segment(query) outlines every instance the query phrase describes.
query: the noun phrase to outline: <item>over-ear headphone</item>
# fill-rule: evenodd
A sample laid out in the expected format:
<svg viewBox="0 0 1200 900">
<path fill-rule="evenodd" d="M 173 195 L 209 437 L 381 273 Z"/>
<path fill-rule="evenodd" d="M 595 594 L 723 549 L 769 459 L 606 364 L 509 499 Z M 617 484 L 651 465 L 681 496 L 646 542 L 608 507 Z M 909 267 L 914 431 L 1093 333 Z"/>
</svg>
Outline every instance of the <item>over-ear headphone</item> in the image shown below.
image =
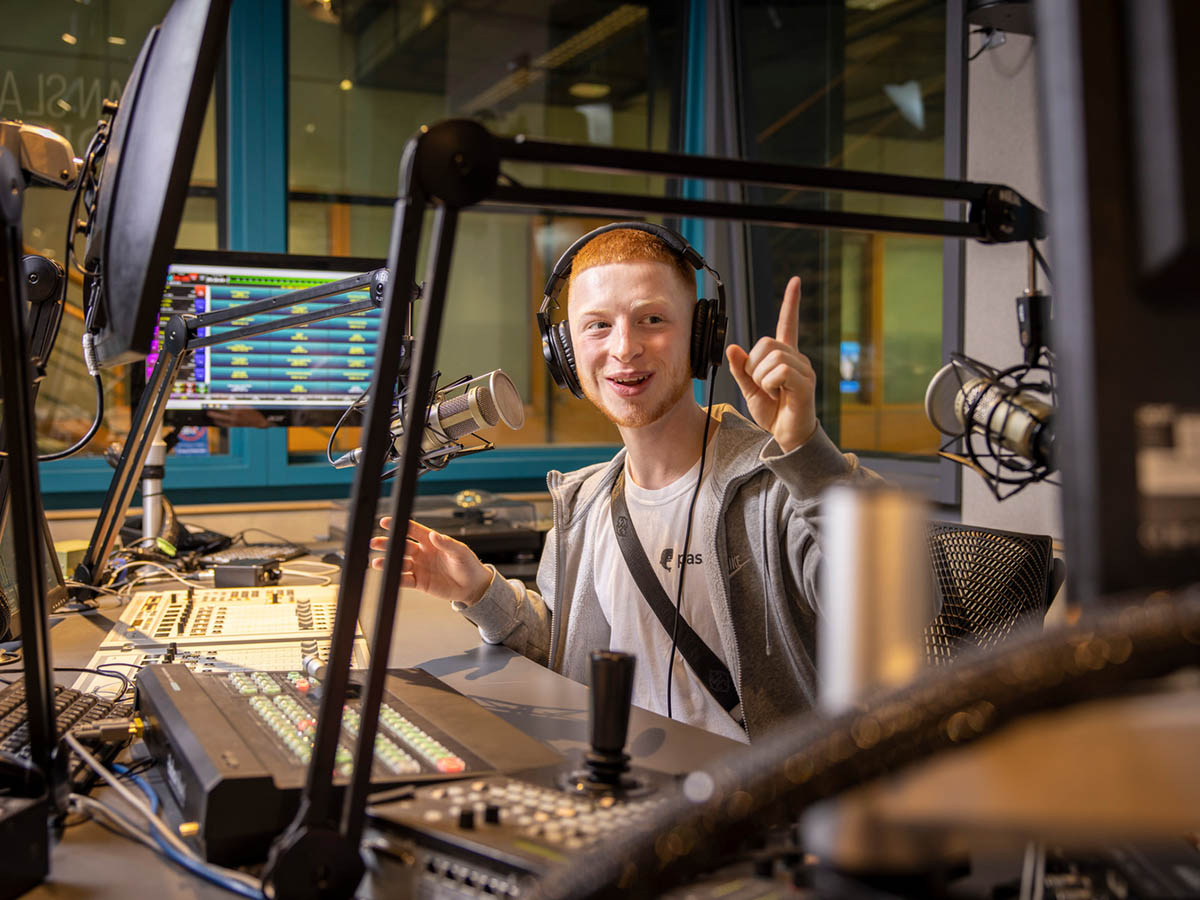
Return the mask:
<svg viewBox="0 0 1200 900">
<path fill-rule="evenodd" d="M 727 323 L 724 286 L 720 276 L 688 242 L 683 236 L 668 228 L 656 224 L 640 222 L 617 222 L 600 227 L 579 238 L 563 254 L 555 265 L 545 287 L 543 300 L 537 315 L 537 321 L 542 340 L 543 355 L 551 376 L 556 384 L 582 399 L 584 395 L 577 374 L 568 320 L 553 325 L 550 320 L 551 311 L 557 307 L 557 297 L 569 276 L 573 259 L 584 245 L 601 234 L 615 230 L 638 230 L 658 237 L 673 252 L 698 271 L 707 270 L 713 277 L 717 290 L 717 299 L 699 299 L 694 309 L 691 333 L 690 360 L 693 378 L 706 379 L 710 370 L 719 367 L 723 357 Z"/>
</svg>

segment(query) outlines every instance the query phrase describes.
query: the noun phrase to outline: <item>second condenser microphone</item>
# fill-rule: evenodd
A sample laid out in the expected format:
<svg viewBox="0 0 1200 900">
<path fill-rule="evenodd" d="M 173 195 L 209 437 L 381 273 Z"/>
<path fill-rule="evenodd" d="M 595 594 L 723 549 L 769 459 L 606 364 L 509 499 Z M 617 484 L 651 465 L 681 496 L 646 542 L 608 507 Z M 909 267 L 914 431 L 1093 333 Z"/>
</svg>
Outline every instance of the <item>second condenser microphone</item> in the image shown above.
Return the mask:
<svg viewBox="0 0 1200 900">
<path fill-rule="evenodd" d="M 452 397 L 440 397 L 430 406 L 421 442 L 422 463 L 453 454 L 458 440 L 482 429 L 502 423 L 515 431 L 524 425 L 524 405 L 519 392 L 509 377 L 498 369 L 464 383 L 462 392 Z M 400 450 L 399 444 L 403 435 L 403 410 L 392 418 L 393 449 L 389 454 L 390 458 L 398 457 Z M 363 452 L 362 448 L 357 448 L 335 459 L 334 466 L 340 468 L 358 465 Z"/>
<path fill-rule="evenodd" d="M 426 453 L 439 449 L 446 444 L 446 439 L 453 441 L 486 427 L 493 426 L 500 422 L 515 430 L 524 425 L 524 406 L 519 393 L 509 377 L 498 369 L 466 383 L 463 392 L 451 398 L 438 401 L 432 405 L 422 441 L 422 452 Z"/>
<path fill-rule="evenodd" d="M 1054 408 L 1029 392 L 1007 387 L 987 375 L 957 363 L 949 363 L 937 372 L 929 384 L 925 399 L 925 410 L 930 421 L 940 432 L 953 437 L 962 437 L 972 430 L 980 431 L 1000 446 L 1039 466 L 1053 467 Z"/>
</svg>

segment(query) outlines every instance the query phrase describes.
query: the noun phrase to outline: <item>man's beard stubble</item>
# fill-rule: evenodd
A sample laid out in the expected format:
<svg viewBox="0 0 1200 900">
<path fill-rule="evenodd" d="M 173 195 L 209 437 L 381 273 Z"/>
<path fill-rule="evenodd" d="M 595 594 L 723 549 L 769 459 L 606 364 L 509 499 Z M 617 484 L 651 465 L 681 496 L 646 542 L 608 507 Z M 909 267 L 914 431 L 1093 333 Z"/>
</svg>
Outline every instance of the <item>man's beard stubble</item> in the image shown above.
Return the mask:
<svg viewBox="0 0 1200 900">
<path fill-rule="evenodd" d="M 633 428 L 642 427 L 655 423 L 670 411 L 675 406 L 690 387 L 691 379 L 690 372 L 685 372 L 680 365 L 663 374 L 674 379 L 673 388 L 665 398 L 653 407 L 634 406 L 626 415 L 620 415 L 609 408 L 593 386 L 599 379 L 580 380 L 580 384 L 588 400 L 617 427 Z"/>
</svg>

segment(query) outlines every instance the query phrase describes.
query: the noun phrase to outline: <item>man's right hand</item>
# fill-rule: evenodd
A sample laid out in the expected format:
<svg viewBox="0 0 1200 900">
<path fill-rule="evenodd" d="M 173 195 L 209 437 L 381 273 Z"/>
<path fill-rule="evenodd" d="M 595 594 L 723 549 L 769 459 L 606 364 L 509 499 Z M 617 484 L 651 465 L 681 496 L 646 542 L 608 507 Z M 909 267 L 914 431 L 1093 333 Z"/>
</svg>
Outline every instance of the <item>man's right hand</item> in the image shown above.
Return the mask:
<svg viewBox="0 0 1200 900">
<path fill-rule="evenodd" d="M 410 520 L 402 569 L 401 586 L 415 588 L 434 597 L 448 601 L 458 601 L 467 606 L 473 605 L 481 599 L 492 581 L 492 572 L 482 564 L 473 551 L 463 543 Z M 376 537 L 371 540 L 370 549 L 380 551 L 387 549 L 390 537 Z M 386 531 L 391 529 L 392 517 L 383 517 L 380 524 Z M 376 557 L 371 563 L 373 568 L 382 569 L 384 560 Z"/>
</svg>

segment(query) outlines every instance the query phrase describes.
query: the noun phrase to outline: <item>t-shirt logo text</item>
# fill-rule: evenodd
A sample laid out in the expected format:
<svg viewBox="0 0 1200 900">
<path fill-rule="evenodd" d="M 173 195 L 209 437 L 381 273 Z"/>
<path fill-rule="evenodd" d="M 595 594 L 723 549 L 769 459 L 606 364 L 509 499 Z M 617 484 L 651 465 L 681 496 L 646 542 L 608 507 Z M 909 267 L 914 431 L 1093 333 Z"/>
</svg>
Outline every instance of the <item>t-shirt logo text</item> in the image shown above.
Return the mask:
<svg viewBox="0 0 1200 900">
<path fill-rule="evenodd" d="M 660 556 L 660 566 L 667 571 L 671 571 L 671 564 L 673 560 L 677 561 L 678 567 L 682 567 L 686 565 L 702 565 L 702 554 L 682 554 L 676 558 L 674 549 L 669 547 L 663 549 Z"/>
</svg>

